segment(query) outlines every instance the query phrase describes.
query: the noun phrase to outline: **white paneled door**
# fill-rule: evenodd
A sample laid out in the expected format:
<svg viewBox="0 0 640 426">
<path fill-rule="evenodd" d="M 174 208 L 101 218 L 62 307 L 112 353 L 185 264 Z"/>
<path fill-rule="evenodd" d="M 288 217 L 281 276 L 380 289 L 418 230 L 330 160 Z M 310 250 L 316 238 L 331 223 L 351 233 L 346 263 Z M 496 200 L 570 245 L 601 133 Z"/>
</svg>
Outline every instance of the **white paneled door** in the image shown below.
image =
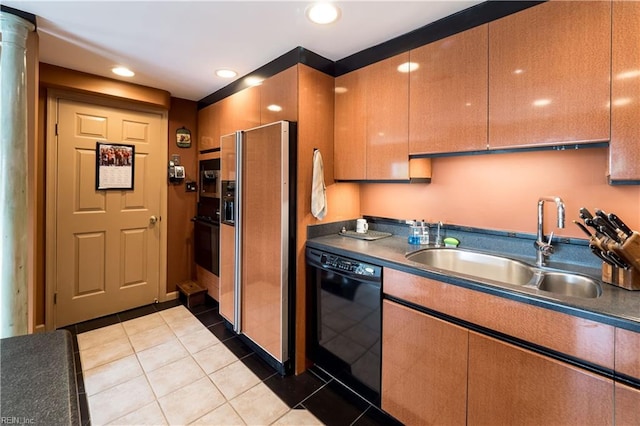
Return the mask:
<svg viewBox="0 0 640 426">
<path fill-rule="evenodd" d="M 164 177 L 167 144 L 166 121 L 160 113 L 142 112 L 90 104 L 73 100 L 57 99 L 57 140 L 55 145 L 50 144 L 48 149 L 57 148 L 55 163 L 55 251 L 47 256 L 55 265 L 55 284 L 54 320 L 56 328 L 151 303 L 158 299 L 161 276 L 161 213 L 162 191 L 167 189 Z M 96 142 L 133 145 L 135 150 L 133 169 L 133 190 L 96 190 Z"/>
</svg>

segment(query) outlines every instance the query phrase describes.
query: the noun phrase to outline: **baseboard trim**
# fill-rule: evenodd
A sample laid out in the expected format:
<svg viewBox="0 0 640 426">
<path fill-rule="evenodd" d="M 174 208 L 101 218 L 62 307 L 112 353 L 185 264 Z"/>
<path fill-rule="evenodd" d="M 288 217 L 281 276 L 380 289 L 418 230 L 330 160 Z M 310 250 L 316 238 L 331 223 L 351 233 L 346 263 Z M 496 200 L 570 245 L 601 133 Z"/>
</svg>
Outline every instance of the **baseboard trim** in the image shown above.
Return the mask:
<svg viewBox="0 0 640 426">
<path fill-rule="evenodd" d="M 179 295 L 179 293 L 177 290 L 172 292 L 166 293 L 160 302 L 168 301 L 178 299 Z"/>
</svg>

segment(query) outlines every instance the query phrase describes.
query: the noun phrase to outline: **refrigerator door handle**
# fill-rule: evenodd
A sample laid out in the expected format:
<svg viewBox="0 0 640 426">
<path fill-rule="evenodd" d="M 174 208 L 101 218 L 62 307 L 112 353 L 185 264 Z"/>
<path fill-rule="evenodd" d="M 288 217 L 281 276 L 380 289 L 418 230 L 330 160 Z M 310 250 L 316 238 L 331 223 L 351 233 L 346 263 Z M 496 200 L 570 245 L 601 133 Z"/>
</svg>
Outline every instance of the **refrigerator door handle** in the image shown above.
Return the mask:
<svg viewBox="0 0 640 426">
<path fill-rule="evenodd" d="M 235 238 L 235 251 L 234 255 L 235 259 L 234 284 L 234 302 L 235 306 L 234 313 L 234 331 L 239 334 L 242 330 L 241 321 L 241 306 L 242 254 L 242 210 L 243 206 L 242 199 L 242 193 L 243 181 L 242 177 L 243 139 L 243 131 L 237 131 L 235 135 L 236 153 L 236 166 L 235 205 L 234 213 L 235 229 L 234 240 Z"/>
</svg>

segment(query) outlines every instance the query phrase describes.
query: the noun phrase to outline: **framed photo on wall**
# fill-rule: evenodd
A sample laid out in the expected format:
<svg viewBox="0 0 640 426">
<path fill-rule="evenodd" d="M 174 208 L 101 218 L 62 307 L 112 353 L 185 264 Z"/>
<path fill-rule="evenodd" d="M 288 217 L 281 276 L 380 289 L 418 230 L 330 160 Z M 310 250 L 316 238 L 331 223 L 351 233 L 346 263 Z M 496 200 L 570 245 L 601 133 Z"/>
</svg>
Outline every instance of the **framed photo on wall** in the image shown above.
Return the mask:
<svg viewBox="0 0 640 426">
<path fill-rule="evenodd" d="M 191 134 L 190 130 L 189 130 L 183 126 L 176 131 L 176 143 L 178 147 L 183 148 L 189 148 L 191 145 Z"/>
<path fill-rule="evenodd" d="M 130 145 L 100 142 L 96 142 L 96 190 L 134 190 L 135 145 Z"/>
</svg>

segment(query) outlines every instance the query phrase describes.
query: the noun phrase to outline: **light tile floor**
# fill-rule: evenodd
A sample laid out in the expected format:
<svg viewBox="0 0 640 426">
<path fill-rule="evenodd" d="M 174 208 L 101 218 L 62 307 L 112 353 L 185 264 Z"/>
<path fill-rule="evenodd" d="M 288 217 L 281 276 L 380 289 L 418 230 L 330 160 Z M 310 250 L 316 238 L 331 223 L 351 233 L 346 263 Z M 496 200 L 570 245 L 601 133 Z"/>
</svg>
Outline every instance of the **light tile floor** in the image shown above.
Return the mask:
<svg viewBox="0 0 640 426">
<path fill-rule="evenodd" d="M 78 334 L 77 339 L 87 400 L 92 425 L 184 425 L 188 424 L 207 425 L 315 425 L 324 424 L 306 409 L 292 409 L 282 400 L 187 309 L 181 305 L 170 309 Z"/>
<path fill-rule="evenodd" d="M 82 426 L 106 424 L 137 425 L 153 424 L 244 425 L 309 425 L 314 424 L 363 426 L 400 425 L 395 420 L 342 385 L 322 370 L 314 367 L 298 375 L 280 376 L 234 333 L 228 329 L 215 301 L 208 297 L 204 305 L 186 309 L 176 300 L 145 306 L 65 327 L 73 336 Z"/>
</svg>

